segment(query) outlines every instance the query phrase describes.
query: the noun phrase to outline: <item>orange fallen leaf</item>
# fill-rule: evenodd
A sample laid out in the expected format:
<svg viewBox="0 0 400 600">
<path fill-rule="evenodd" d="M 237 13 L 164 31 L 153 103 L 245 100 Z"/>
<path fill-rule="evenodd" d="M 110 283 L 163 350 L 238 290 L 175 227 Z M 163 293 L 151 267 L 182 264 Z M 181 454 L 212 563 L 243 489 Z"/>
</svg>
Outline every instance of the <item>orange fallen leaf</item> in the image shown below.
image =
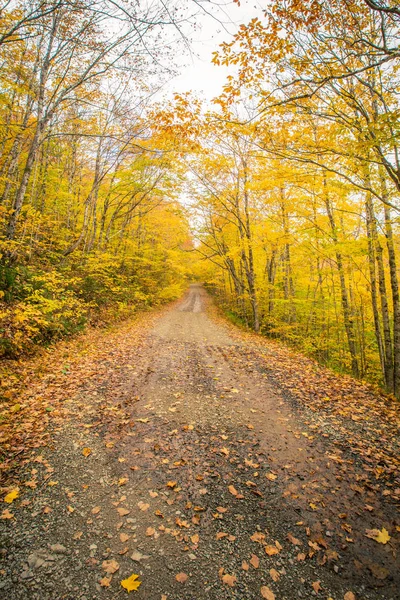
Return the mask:
<svg viewBox="0 0 400 600">
<path fill-rule="evenodd" d="M 243 561 L 242 564 L 242 569 L 246 571 L 250 570 L 249 569 L 249 564 L 245 561 Z"/>
<path fill-rule="evenodd" d="M 92 453 L 92 449 L 88 447 L 84 447 L 82 451 L 83 456 L 87 457 Z"/>
<path fill-rule="evenodd" d="M 102 567 L 108 574 L 112 574 L 119 570 L 120 567 L 118 563 L 113 559 L 109 559 L 111 560 L 106 560 L 102 562 Z"/>
<path fill-rule="evenodd" d="M 130 539 L 130 535 L 129 535 L 125 533 L 120 533 L 120 540 L 123 544 L 124 543 Z"/>
<path fill-rule="evenodd" d="M 287 538 L 292 544 L 297 545 L 302 545 L 301 541 L 299 540 L 290 533 L 288 533 L 287 536 Z"/>
<path fill-rule="evenodd" d="M 321 586 L 320 581 L 316 581 L 312 583 L 312 586 L 315 592 L 317 593 L 321 590 Z"/>
<path fill-rule="evenodd" d="M 149 537 L 154 535 L 155 531 L 156 530 L 152 527 L 148 527 L 146 530 L 146 536 L 148 536 Z"/>
<path fill-rule="evenodd" d="M 193 534 L 195 535 L 192 535 L 190 539 L 193 544 L 198 544 L 199 540 L 199 535 L 197 534 Z"/>
<path fill-rule="evenodd" d="M 125 485 L 129 480 L 127 477 L 123 477 L 118 480 L 118 485 L 121 486 Z"/>
<path fill-rule="evenodd" d="M 176 481 L 169 481 L 166 485 L 167 487 L 172 488 L 176 487 L 177 483 Z"/>
<path fill-rule="evenodd" d="M 101 509 L 100 506 L 97 506 L 93 508 L 91 512 L 95 515 L 99 513 Z"/>
<path fill-rule="evenodd" d="M 229 485 L 228 489 L 229 491 L 232 495 L 237 496 L 238 494 L 238 492 L 233 485 Z"/>
<path fill-rule="evenodd" d="M 121 517 L 124 516 L 128 515 L 130 511 L 122 507 L 120 507 L 116 509 L 118 513 Z"/>
<path fill-rule="evenodd" d="M 175 578 L 179 583 L 184 583 L 187 581 L 188 577 L 188 576 L 186 573 L 182 572 L 180 573 L 178 573 Z"/>
<path fill-rule="evenodd" d="M 276 582 L 279 580 L 280 576 L 279 572 L 275 569 L 273 568 L 271 568 L 269 572 L 271 577 L 275 583 Z"/>
<path fill-rule="evenodd" d="M 262 586 L 261 589 L 261 593 L 262 597 L 266 600 L 275 600 L 275 595 L 270 588 L 266 586 Z"/>
<path fill-rule="evenodd" d="M 347 592 L 346 592 L 344 596 L 344 600 L 356 600 L 356 598 L 353 592 L 349 591 Z"/>
<path fill-rule="evenodd" d="M 13 512 L 12 514 L 8 509 L 4 509 L 6 510 L 3 510 L 1 515 L 1 519 L 12 519 L 14 516 Z"/>
<path fill-rule="evenodd" d="M 252 554 L 252 556 L 249 562 L 251 563 L 254 568 L 258 568 L 259 566 L 259 559 L 256 555 Z"/>
<path fill-rule="evenodd" d="M 265 547 L 265 551 L 268 556 L 272 556 L 280 553 L 277 547 L 272 545 L 268 545 L 266 546 Z"/>
<path fill-rule="evenodd" d="M 225 574 L 222 577 L 222 582 L 225 584 L 231 586 L 229 587 L 234 587 L 237 581 L 237 579 L 235 575 Z"/>
</svg>

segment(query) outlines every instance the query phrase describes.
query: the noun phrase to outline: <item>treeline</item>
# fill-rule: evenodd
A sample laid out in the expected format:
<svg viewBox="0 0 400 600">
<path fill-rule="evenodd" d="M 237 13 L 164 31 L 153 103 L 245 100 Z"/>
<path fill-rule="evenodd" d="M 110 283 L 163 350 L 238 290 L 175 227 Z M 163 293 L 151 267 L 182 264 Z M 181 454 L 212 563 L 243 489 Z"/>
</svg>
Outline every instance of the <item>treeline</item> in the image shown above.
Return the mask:
<svg viewBox="0 0 400 600">
<path fill-rule="evenodd" d="M 264 14 L 241 27 L 233 41 L 223 45 L 213 58 L 216 64 L 234 65 L 238 75 L 230 77 L 218 102 L 220 110 L 205 115 L 192 104 L 190 109 L 197 114 L 197 122 L 190 116 L 190 143 L 198 145 L 188 150 L 187 161 L 198 224 L 199 252 L 212 266 L 208 279 L 231 312 L 254 329 L 289 342 L 326 365 L 381 384 L 390 392 L 400 397 L 399 222 L 400 164 L 399 141 L 399 34 L 400 12 L 394 3 L 335 0 L 316 2 L 271 2 Z M 185 97 L 177 100 L 180 112 L 190 101 Z"/>
<path fill-rule="evenodd" d="M 15 356 L 49 340 L 77 331 L 89 320 L 127 314 L 136 307 L 171 299 L 180 293 L 187 271 L 187 251 L 191 246 L 188 219 L 177 201 L 180 172 L 171 169 L 170 158 L 165 153 L 162 135 L 155 135 L 149 106 L 152 96 L 170 73 L 167 67 L 171 31 L 176 38 L 175 9 L 160 2 L 129 4 L 99 0 L 25 0 L 21 2 L 7 2 L 1 10 L 0 35 L 0 356 Z"/>
</svg>

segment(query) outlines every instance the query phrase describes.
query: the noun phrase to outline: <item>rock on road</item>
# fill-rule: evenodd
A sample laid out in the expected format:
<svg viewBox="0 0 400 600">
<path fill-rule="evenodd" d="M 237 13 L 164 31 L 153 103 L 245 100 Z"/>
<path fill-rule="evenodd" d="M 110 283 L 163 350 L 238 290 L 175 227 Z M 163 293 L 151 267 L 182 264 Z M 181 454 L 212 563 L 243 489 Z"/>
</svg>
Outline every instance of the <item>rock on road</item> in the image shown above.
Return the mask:
<svg viewBox="0 0 400 600">
<path fill-rule="evenodd" d="M 203 287 L 193 284 L 183 299 L 154 317 L 144 330 L 139 321 L 110 338 L 102 337 L 102 349 L 74 364 L 70 373 L 42 388 L 42 395 L 51 392 L 63 403 L 63 418 L 53 420 L 52 442 L 39 448 L 20 466 L 20 498 L 7 507 L 15 517 L 2 520 L 2 556 L 0 597 L 9 600 L 96 600 L 123 598 L 129 593 L 119 583 L 136 573 L 142 585 L 128 596 L 143 600 L 290 600 L 320 598 L 327 600 L 395 600 L 400 598 L 395 540 L 382 545 L 364 535 L 368 529 L 394 526 L 393 505 L 376 497 L 373 489 L 359 487 L 362 470 L 353 456 L 338 453 L 335 435 L 320 435 L 308 427 L 311 422 L 310 412 L 284 393 L 265 366 L 265 355 L 247 334 L 227 325 L 215 312 Z"/>
</svg>

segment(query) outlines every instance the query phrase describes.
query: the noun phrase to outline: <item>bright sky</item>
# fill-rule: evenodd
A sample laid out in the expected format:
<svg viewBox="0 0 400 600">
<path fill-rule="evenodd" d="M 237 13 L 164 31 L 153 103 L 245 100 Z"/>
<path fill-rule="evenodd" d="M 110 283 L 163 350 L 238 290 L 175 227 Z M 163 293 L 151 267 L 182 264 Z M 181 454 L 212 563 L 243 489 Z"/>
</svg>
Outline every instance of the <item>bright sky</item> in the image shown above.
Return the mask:
<svg viewBox="0 0 400 600">
<path fill-rule="evenodd" d="M 240 7 L 232 2 L 227 2 L 224 8 L 224 14 L 215 7 L 208 7 L 209 12 L 215 15 L 215 19 L 205 14 L 199 17 L 200 29 L 192 34 L 192 56 L 187 56 L 183 59 L 187 65 L 182 68 L 182 72 L 180 76 L 172 80 L 164 90 L 168 93 L 178 92 L 180 93 L 192 90 L 204 99 L 208 101 L 220 94 L 226 77 L 233 70 L 223 67 L 217 67 L 211 63 L 212 54 L 222 42 L 229 41 L 241 23 L 246 23 L 256 16 L 260 16 L 262 7 L 266 1 L 252 0 L 241 0 Z M 218 16 L 223 23 L 217 21 Z"/>
</svg>

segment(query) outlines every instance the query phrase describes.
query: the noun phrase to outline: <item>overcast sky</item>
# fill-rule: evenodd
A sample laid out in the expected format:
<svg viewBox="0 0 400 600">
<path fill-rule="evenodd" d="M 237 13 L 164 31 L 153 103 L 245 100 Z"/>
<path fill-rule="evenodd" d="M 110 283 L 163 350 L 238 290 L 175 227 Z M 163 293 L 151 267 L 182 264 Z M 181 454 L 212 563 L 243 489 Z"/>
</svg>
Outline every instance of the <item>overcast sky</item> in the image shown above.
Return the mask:
<svg viewBox="0 0 400 600">
<path fill-rule="evenodd" d="M 224 8 L 225 15 L 215 7 L 210 10 L 216 18 L 215 19 L 205 14 L 199 16 L 199 30 L 192 34 L 192 56 L 187 55 L 183 59 L 186 65 L 181 67 L 181 75 L 173 79 L 164 90 L 169 94 L 175 92 L 181 93 L 186 91 L 193 90 L 201 97 L 208 101 L 217 96 L 221 91 L 227 75 L 231 70 L 211 64 L 212 54 L 222 42 L 229 41 L 241 23 L 246 23 L 256 16 L 260 16 L 262 5 L 265 5 L 265 0 L 261 3 L 257 0 L 241 0 L 240 7 L 236 4 L 227 2 Z M 217 22 L 218 18 L 225 23 Z"/>
</svg>

